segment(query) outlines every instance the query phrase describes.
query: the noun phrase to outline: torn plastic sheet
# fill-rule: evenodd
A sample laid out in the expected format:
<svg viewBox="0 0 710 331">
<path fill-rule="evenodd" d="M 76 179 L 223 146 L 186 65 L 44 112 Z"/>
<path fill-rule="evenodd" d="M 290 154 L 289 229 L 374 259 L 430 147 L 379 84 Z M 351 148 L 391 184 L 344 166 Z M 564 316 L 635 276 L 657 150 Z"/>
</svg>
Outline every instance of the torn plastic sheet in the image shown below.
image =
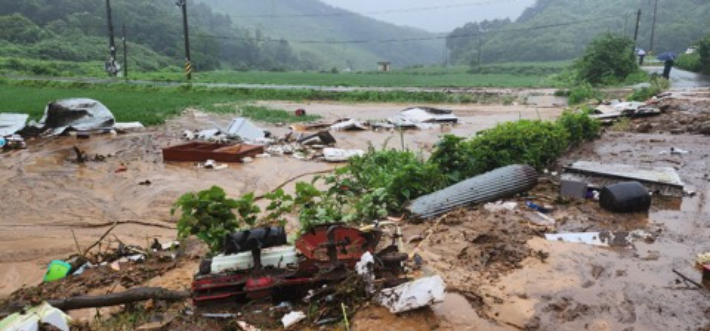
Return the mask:
<svg viewBox="0 0 710 331">
<path fill-rule="evenodd" d="M 434 108 L 409 108 L 400 112 L 400 116 L 415 123 L 422 123 L 445 122 L 449 122 L 458 123 L 458 117 L 450 112 L 446 113 L 441 110 L 437 112 L 433 112 Z"/>
<path fill-rule="evenodd" d="M 47 303 L 44 303 L 36 307 L 29 309 L 23 314 L 17 313 L 9 316 L 0 322 L 0 330 L 5 331 L 40 331 L 40 324 L 48 324 L 62 331 L 70 331 L 69 324 L 72 319 L 59 309 L 53 307 Z"/>
<path fill-rule="evenodd" d="M 393 288 L 384 289 L 377 295 L 375 300 L 380 304 L 389 309 L 391 313 L 396 314 L 413 310 L 444 301 L 446 285 L 441 277 L 437 275 L 432 277 L 423 278 L 397 286 Z"/>
<path fill-rule="evenodd" d="M 357 150 L 355 149 L 351 150 L 331 148 L 327 148 L 323 149 L 325 160 L 329 162 L 347 162 L 351 158 L 357 156 L 364 156 L 365 152 L 362 150 Z"/>
<path fill-rule="evenodd" d="M 62 134 L 68 130 L 84 131 L 88 131 L 104 129 L 112 129 L 115 124 L 115 120 L 114 116 L 108 108 L 100 102 L 95 100 L 90 99 L 78 98 L 55 101 L 47 105 L 44 116 L 38 123 L 33 123 L 25 129 L 29 130 L 28 134 L 35 135 L 57 136 Z"/>
<path fill-rule="evenodd" d="M 10 136 L 23 129 L 26 125 L 29 115 L 24 114 L 0 113 L 0 137 Z"/>
<path fill-rule="evenodd" d="M 331 126 L 331 130 L 340 131 L 357 130 L 364 131 L 362 130 L 367 130 L 367 127 L 362 123 L 356 120 L 352 119 L 346 119 L 341 122 L 335 124 Z"/>
</svg>

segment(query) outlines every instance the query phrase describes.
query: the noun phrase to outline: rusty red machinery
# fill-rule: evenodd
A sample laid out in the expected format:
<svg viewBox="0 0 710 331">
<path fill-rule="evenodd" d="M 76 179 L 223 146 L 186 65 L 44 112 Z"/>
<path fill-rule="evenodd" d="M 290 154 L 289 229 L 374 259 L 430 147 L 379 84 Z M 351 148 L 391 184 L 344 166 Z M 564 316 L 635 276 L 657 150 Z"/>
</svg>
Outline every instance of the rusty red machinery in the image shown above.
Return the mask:
<svg viewBox="0 0 710 331">
<path fill-rule="evenodd" d="M 244 270 L 229 270 L 212 274 L 207 265 L 207 261 L 203 262 L 200 272 L 195 278 L 192 285 L 193 299 L 198 306 L 202 306 L 213 303 L 233 302 L 237 303 L 267 297 L 292 296 L 305 295 L 309 289 L 341 281 L 354 270 L 356 264 L 367 251 L 376 256 L 375 275 L 386 286 L 395 286 L 407 280 L 401 278 L 404 262 L 407 258 L 407 254 L 401 253 L 395 242 L 399 239 L 394 236 L 392 242 L 384 244 L 385 248 L 377 251 L 384 233 L 378 226 L 363 230 L 339 224 L 333 224 L 314 227 L 299 238 L 294 245 L 299 254 L 297 265 L 271 266 L 262 266 L 260 254 L 265 245 L 246 245 L 253 256 L 254 266 Z M 246 244 L 254 234 L 235 234 Z M 282 240 L 271 240 L 278 243 Z"/>
</svg>

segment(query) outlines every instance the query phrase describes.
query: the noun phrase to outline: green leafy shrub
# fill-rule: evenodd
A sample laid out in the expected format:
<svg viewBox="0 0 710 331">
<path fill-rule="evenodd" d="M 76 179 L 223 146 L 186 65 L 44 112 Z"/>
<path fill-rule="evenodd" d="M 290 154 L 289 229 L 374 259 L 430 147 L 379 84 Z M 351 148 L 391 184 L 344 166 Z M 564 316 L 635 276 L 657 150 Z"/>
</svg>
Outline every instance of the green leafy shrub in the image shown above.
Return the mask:
<svg viewBox="0 0 710 331">
<path fill-rule="evenodd" d="M 697 52 L 700 58 L 700 72 L 707 73 L 705 74 L 710 74 L 710 34 L 699 41 L 698 46 Z"/>
<path fill-rule="evenodd" d="M 569 142 L 571 146 L 577 146 L 584 142 L 598 138 L 601 128 L 601 123 L 595 119 L 591 118 L 588 111 L 580 112 L 565 111 L 557 120 L 557 124 L 565 128 L 569 135 Z"/>
<path fill-rule="evenodd" d="M 448 183 L 451 184 L 459 182 L 468 178 L 476 174 L 475 160 L 465 147 L 465 138 L 452 135 L 444 135 L 441 139 L 435 146 L 434 150 L 428 161 L 428 162 L 436 165 L 442 173 L 448 177 Z"/>
<path fill-rule="evenodd" d="M 573 105 L 581 103 L 591 99 L 597 99 L 601 96 L 599 91 L 595 90 L 591 84 L 587 83 L 583 83 L 573 88 L 569 91 L 569 104 Z"/>
<path fill-rule="evenodd" d="M 386 150 L 376 150 L 371 146 L 366 156 L 352 158 L 347 168 L 349 178 L 356 189 L 361 190 L 373 191 L 380 188 L 384 188 L 386 193 L 386 201 L 391 212 L 401 212 L 403 206 L 406 202 L 446 186 L 447 180 L 446 175 L 442 173 L 437 165 L 433 163 L 426 162 L 411 151 Z"/>
<path fill-rule="evenodd" d="M 254 225 L 260 212 L 260 208 L 254 204 L 255 199 L 253 194 L 248 194 L 237 200 L 227 198 L 224 190 L 216 185 L 209 189 L 195 193 L 188 193 L 179 198 L 170 211 L 173 216 L 179 208 L 181 212 L 181 217 L 178 222 L 178 237 L 182 239 L 194 235 L 207 244 L 212 254 L 224 251 L 224 239 L 227 234 L 235 232 L 245 225 Z M 232 211 L 237 210 L 237 215 Z"/>
<path fill-rule="evenodd" d="M 637 101 L 641 102 L 646 101 L 661 93 L 666 90 L 670 87 L 670 82 L 666 79 L 657 75 L 656 77 L 652 78 L 650 86 L 635 90 L 627 99 L 630 101 Z"/>
<path fill-rule="evenodd" d="M 586 50 L 583 56 L 576 62 L 574 66 L 578 73 L 577 77 L 583 81 L 595 86 L 602 85 L 612 85 L 616 83 L 622 82 L 630 75 L 638 71 L 638 65 L 632 50 L 634 43 L 632 39 L 626 36 L 611 33 L 607 33 L 593 40 Z"/>
<path fill-rule="evenodd" d="M 675 66 L 681 69 L 694 72 L 700 72 L 702 68 L 701 58 L 700 57 L 700 53 L 697 51 L 691 54 L 681 54 L 675 62 Z"/>
<path fill-rule="evenodd" d="M 505 166 L 516 164 L 526 164 L 534 167 L 540 171 L 557 159 L 569 146 L 569 134 L 564 127 L 553 122 L 522 120 L 517 122 L 509 122 L 500 124 L 492 129 L 485 131 L 466 143 L 466 147 L 472 158 L 476 160 L 474 173 L 481 174 Z"/>
</svg>

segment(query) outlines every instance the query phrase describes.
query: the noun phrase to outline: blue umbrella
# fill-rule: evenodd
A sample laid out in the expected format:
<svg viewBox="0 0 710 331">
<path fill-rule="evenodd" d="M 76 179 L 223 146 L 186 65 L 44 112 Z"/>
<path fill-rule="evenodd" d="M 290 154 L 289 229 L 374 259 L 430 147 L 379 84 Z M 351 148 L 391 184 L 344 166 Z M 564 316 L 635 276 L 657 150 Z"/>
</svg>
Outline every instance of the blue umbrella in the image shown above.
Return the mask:
<svg viewBox="0 0 710 331">
<path fill-rule="evenodd" d="M 676 60 L 677 56 L 675 53 L 671 52 L 667 52 L 660 54 L 657 58 L 658 60 L 663 61 L 672 61 Z"/>
</svg>

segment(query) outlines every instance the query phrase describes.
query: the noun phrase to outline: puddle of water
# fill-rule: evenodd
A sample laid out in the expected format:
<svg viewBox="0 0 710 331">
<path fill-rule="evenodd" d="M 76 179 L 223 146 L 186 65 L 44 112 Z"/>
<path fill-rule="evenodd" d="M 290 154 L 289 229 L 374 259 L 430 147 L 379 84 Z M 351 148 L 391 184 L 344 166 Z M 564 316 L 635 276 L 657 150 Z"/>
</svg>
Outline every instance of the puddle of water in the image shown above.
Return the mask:
<svg viewBox="0 0 710 331">
<path fill-rule="evenodd" d="M 457 330 L 515 330 L 509 327 L 504 327 L 482 318 L 478 314 L 464 297 L 456 293 L 447 293 L 446 297 L 444 302 L 433 306 L 432 309 L 436 315 L 440 317 L 442 321 L 442 328 L 446 329 Z"/>
</svg>

